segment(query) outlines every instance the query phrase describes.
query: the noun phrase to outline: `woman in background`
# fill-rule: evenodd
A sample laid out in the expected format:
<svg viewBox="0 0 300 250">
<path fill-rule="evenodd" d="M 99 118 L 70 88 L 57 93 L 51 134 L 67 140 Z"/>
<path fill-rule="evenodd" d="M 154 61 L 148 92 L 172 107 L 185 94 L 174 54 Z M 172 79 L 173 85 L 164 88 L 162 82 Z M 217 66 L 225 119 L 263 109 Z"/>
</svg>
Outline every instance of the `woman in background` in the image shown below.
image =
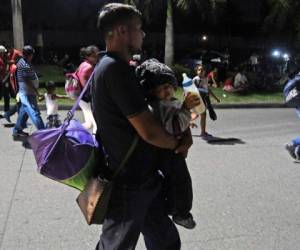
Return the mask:
<svg viewBox="0 0 300 250">
<path fill-rule="evenodd" d="M 98 61 L 98 56 L 99 50 L 96 46 L 92 45 L 87 47 L 81 48 L 80 53 L 80 55 L 83 60 L 83 61 L 79 66 L 76 73 L 79 78 L 82 88 L 85 88 L 84 87 L 92 73 L 96 64 Z M 87 130 L 92 129 L 93 134 L 95 134 L 97 129 L 95 121 L 91 110 L 91 106 L 90 101 L 84 100 L 80 100 L 79 105 L 82 110 L 84 117 L 85 122 L 82 124 Z"/>
</svg>

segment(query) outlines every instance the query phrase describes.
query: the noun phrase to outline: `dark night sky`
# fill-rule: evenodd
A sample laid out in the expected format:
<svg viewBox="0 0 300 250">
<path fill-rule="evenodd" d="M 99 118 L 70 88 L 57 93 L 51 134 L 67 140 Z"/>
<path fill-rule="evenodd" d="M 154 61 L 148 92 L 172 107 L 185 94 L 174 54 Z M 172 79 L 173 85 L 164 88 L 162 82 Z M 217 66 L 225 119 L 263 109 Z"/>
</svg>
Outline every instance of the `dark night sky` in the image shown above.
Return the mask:
<svg viewBox="0 0 300 250">
<path fill-rule="evenodd" d="M 99 0 L 53 0 L 49 1 L 43 0 L 22 0 L 23 10 L 23 20 L 25 29 L 36 29 L 36 20 L 40 14 L 44 29 L 49 30 L 57 29 L 64 30 L 82 30 L 86 29 L 91 30 L 95 29 L 97 13 L 102 5 L 111 1 Z M 240 35 L 252 33 L 256 31 L 261 21 L 264 7 L 262 0 L 229 0 L 228 9 L 225 18 L 227 18 L 228 22 L 221 21 L 218 26 L 221 30 L 223 25 L 229 25 L 233 35 Z M 195 10 L 188 14 L 184 13 L 175 9 L 175 24 L 176 32 L 181 33 L 187 33 L 201 31 L 211 29 L 209 22 L 205 23 L 201 23 L 198 18 L 200 10 Z M 0 30 L 11 30 L 11 25 L 10 0 L 1 0 L 0 17 Z M 165 24 L 165 12 L 161 7 L 161 12 L 156 13 L 151 24 L 145 27 L 150 31 L 163 32 Z"/>
</svg>

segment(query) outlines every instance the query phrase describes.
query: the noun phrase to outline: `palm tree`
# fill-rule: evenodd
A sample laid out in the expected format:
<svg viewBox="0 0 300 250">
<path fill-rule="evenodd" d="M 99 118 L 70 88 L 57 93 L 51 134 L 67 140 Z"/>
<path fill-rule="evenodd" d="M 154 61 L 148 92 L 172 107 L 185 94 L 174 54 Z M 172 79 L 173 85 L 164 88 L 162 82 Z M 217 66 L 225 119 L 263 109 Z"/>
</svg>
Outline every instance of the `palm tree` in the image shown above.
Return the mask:
<svg viewBox="0 0 300 250">
<path fill-rule="evenodd" d="M 174 31 L 173 26 L 174 28 L 173 17 L 173 8 L 175 7 L 179 8 L 188 12 L 190 9 L 195 7 L 203 10 L 202 13 L 202 17 L 209 16 L 211 8 L 216 2 L 225 0 L 181 0 L 173 1 L 175 0 L 159 1 L 155 1 L 147 0 L 143 1 L 135 0 L 124 0 L 125 3 L 134 5 L 138 7 L 142 11 L 144 15 L 146 20 L 150 20 L 151 12 L 158 6 L 163 6 L 163 4 L 167 3 L 166 9 L 167 11 L 166 19 L 165 38 L 165 53 L 164 60 L 167 65 L 172 66 L 174 59 Z"/>
<path fill-rule="evenodd" d="M 11 0 L 12 14 L 13 27 L 13 31 L 14 47 L 18 49 L 22 49 L 24 45 L 23 25 L 22 16 L 22 9 L 21 0 Z"/>
<path fill-rule="evenodd" d="M 300 2 L 297 0 L 267 0 L 266 3 L 268 11 L 266 16 L 263 22 L 262 31 L 267 35 L 274 36 L 278 38 L 283 38 L 287 39 L 291 42 L 300 41 Z"/>
</svg>

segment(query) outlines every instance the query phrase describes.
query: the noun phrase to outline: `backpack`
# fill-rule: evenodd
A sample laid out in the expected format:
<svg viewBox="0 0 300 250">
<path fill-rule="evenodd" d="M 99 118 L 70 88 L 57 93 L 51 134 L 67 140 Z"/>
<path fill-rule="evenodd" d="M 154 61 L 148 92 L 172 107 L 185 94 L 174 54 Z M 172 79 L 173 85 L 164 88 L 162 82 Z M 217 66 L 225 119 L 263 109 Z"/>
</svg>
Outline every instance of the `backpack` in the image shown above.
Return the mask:
<svg viewBox="0 0 300 250">
<path fill-rule="evenodd" d="M 283 92 L 285 100 L 285 103 L 289 106 L 293 107 L 297 107 L 300 106 L 300 75 L 296 75 L 296 76 L 288 81 L 284 88 Z"/>
<path fill-rule="evenodd" d="M 82 90 L 82 86 L 80 82 L 80 80 L 76 73 L 76 72 L 72 73 L 67 73 L 65 76 L 65 91 L 68 96 L 72 99 L 77 99 L 79 96 Z"/>
</svg>

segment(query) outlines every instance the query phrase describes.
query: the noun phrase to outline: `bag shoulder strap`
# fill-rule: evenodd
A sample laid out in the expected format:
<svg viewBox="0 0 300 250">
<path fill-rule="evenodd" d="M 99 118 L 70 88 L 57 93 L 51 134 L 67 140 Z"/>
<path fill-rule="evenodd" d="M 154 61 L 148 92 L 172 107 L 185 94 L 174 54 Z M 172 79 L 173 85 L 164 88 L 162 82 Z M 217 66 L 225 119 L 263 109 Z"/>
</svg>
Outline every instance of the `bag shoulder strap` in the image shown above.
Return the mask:
<svg viewBox="0 0 300 250">
<path fill-rule="evenodd" d="M 133 152 L 136 146 L 139 139 L 139 136 L 136 134 L 133 140 L 133 141 L 130 146 L 129 149 L 126 154 L 120 165 L 115 172 L 112 177 L 113 180 L 124 166 L 129 158 Z"/>
</svg>

